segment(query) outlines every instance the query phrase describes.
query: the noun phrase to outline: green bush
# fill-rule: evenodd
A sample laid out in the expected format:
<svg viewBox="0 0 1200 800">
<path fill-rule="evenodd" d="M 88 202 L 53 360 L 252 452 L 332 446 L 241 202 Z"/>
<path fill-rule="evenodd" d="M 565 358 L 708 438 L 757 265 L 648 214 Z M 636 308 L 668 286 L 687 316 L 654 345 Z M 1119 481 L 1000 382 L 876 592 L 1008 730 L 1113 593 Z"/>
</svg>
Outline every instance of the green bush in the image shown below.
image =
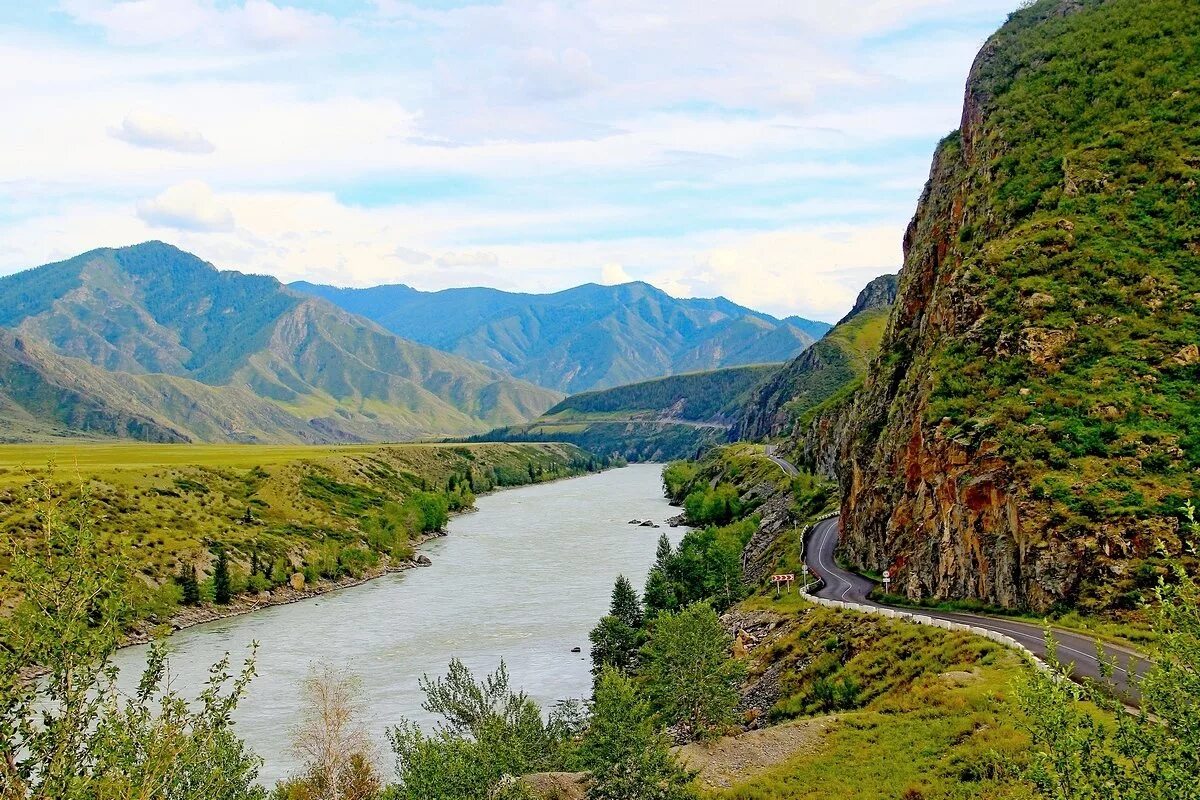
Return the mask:
<svg viewBox="0 0 1200 800">
<path fill-rule="evenodd" d="M 694 525 L 725 524 L 739 517 L 743 508 L 736 487 L 728 483 L 720 483 L 715 487 L 706 487 L 692 490 L 683 501 L 688 523 Z"/>
</svg>

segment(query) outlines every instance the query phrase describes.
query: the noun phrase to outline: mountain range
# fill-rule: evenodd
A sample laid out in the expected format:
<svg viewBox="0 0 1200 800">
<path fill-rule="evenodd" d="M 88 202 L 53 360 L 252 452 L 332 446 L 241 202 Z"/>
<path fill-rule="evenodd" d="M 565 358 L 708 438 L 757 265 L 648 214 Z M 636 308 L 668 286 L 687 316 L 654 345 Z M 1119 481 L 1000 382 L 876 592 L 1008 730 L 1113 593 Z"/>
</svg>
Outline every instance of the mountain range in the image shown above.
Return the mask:
<svg viewBox="0 0 1200 800">
<path fill-rule="evenodd" d="M 363 289 L 344 289 L 301 282 L 290 284 L 295 290 L 327 299 L 348 311 L 369 318 L 395 334 L 486 365 L 547 388 L 572 393 L 615 386 L 668 375 L 742 365 L 783 362 L 797 355 L 829 330 L 830 324 L 796 317 L 780 319 L 738 305 L 726 299 L 677 299 L 646 283 L 636 282 L 612 286 L 588 284 L 552 294 L 511 293 L 489 288 L 460 288 L 426 293 L 404 285 L 386 285 Z"/>
<path fill-rule="evenodd" d="M 534 417 L 562 397 L 557 393 L 516 379 L 504 372 L 401 338 L 327 301 L 291 290 L 272 278 L 221 270 L 168 244 L 152 242 L 125 248 L 95 250 L 65 261 L 0 278 L 0 418 L 5 438 L 41 437 L 49 434 L 122 436 L 159 441 L 264 441 L 287 442 L 384 441 L 476 432 Z"/>
</svg>

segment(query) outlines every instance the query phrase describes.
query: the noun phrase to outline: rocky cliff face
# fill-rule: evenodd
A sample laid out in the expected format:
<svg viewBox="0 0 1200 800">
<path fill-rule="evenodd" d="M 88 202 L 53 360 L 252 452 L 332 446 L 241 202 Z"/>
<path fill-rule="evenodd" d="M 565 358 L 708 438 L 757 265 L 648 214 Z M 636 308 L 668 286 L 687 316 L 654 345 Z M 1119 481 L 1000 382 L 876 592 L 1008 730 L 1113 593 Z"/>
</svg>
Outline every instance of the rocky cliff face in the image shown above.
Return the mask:
<svg viewBox="0 0 1200 800">
<path fill-rule="evenodd" d="M 939 144 L 925 191 L 904 238 L 905 262 L 881 350 L 860 391 L 844 402 L 825 407 L 798 432 L 792 451 L 816 470 L 837 473 L 843 487 L 843 553 L 853 564 L 898 575 L 897 587 L 910 597 L 971 598 L 1002 606 L 1044 609 L 1060 600 L 1107 608 L 1131 602 L 1140 584 L 1130 576 L 1158 546 L 1180 550 L 1173 510 L 1200 487 L 1200 403 L 1186 346 L 1199 336 L 1195 307 L 1200 291 L 1197 263 L 1197 160 L 1178 161 L 1199 139 L 1185 116 L 1200 111 L 1194 86 L 1200 70 L 1172 55 L 1200 44 L 1200 22 L 1179 1 L 1045 0 L 1019 12 L 985 45 L 970 72 L 960 130 Z M 1187 226 L 1194 234 L 1172 235 L 1162 220 Z"/>
<path fill-rule="evenodd" d="M 899 274 L 886 274 L 878 277 L 869 282 L 860 292 L 852 309 L 839 321 L 839 325 L 846 323 L 863 313 L 875 309 L 891 308 L 896 299 L 899 282 Z"/>
</svg>

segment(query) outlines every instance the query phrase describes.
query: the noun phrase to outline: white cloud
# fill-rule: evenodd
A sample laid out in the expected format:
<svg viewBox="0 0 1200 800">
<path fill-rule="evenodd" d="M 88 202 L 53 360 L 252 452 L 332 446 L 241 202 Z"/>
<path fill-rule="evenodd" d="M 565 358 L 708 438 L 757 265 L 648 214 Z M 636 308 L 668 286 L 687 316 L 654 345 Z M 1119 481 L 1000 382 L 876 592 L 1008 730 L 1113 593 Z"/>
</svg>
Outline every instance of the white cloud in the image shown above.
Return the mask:
<svg viewBox="0 0 1200 800">
<path fill-rule="evenodd" d="M 551 291 L 590 280 L 628 280 L 632 273 L 677 294 L 723 295 L 770 311 L 839 318 L 864 280 L 899 264 L 899 243 L 938 138 L 956 124 L 972 48 L 1017 0 L 864 0 L 853 15 L 826 0 L 753 1 L 521 0 L 444 4 L 376 0 L 375 5 L 287 0 L 60 0 L 70 19 L 104 37 L 0 23 L 0 72 L 18 76 L 9 105 L 23 109 L 0 127 L 0 272 L 95 248 L 167 236 L 221 266 L 350 285 L 401 281 L 429 289 L 475 282 L 528 291 Z"/>
<path fill-rule="evenodd" d="M 622 264 L 615 262 L 610 262 L 601 265 L 601 283 L 605 285 L 614 285 L 628 283 L 635 279 L 627 272 Z"/>
<path fill-rule="evenodd" d="M 702 291 L 716 289 L 735 301 L 754 308 L 777 309 L 794 308 L 797 313 L 832 319 L 851 306 L 859 290 L 871 279 L 883 273 L 897 271 L 902 262 L 901 241 L 902 228 L 896 224 L 870 226 L 825 226 L 757 235 L 714 249 L 703 255 L 697 266 L 694 288 Z"/>
<path fill-rule="evenodd" d="M 215 148 L 199 131 L 189 128 L 176 119 L 146 111 L 135 111 L 127 115 L 119 127 L 111 128 L 109 132 L 112 136 L 135 146 L 172 151 L 181 153 L 204 154 L 211 153 Z"/>
<path fill-rule="evenodd" d="M 129 46 L 173 44 L 218 46 L 288 47 L 331 36 L 335 23 L 332 17 L 292 7 L 278 5 L 268 0 L 249 0 L 230 6 L 220 6 L 212 0 L 64 0 L 61 7 L 79 22 L 101 28 L 112 43 Z"/>
<path fill-rule="evenodd" d="M 500 263 L 499 258 L 495 253 L 483 251 L 449 251 L 440 255 L 436 261 L 437 265 L 443 267 L 487 267 L 496 266 Z"/>
<path fill-rule="evenodd" d="M 229 231 L 235 229 L 234 217 L 229 208 L 220 202 L 208 185 L 200 181 L 190 181 L 170 187 L 157 197 L 138 203 L 137 208 L 138 216 L 149 225 L 198 232 Z"/>
<path fill-rule="evenodd" d="M 418 265 L 428 263 L 432 258 L 428 253 L 410 248 L 399 246 L 394 249 L 394 257 L 407 264 Z"/>
</svg>

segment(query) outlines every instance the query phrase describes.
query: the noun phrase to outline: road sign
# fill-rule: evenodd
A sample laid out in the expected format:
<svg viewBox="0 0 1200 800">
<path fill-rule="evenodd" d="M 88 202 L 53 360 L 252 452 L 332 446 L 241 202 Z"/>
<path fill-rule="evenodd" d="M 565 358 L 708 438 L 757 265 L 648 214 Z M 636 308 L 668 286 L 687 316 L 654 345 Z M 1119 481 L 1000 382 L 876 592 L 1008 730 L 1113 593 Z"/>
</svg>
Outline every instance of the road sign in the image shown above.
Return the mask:
<svg viewBox="0 0 1200 800">
<path fill-rule="evenodd" d="M 891 580 L 891 575 L 890 570 L 885 570 L 882 575 L 885 593 L 888 593 L 889 587 Z"/>
<path fill-rule="evenodd" d="M 771 576 L 770 580 L 774 584 L 775 588 L 776 597 L 779 597 L 780 584 L 786 584 L 789 594 L 795 578 L 794 573 L 789 573 L 787 574 L 776 574 Z"/>
</svg>

